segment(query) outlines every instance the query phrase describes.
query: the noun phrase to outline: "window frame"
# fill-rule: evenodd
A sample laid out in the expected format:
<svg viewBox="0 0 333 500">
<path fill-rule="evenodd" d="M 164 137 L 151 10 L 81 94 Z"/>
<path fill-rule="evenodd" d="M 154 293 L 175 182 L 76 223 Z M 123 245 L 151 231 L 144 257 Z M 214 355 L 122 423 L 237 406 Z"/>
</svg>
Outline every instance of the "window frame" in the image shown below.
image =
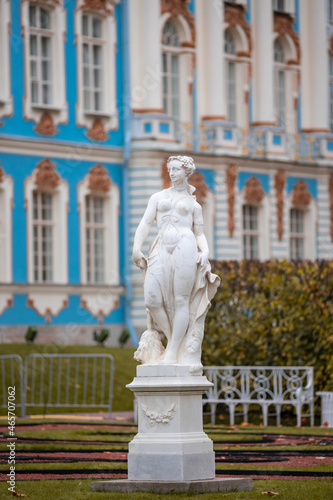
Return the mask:
<svg viewBox="0 0 333 500">
<path fill-rule="evenodd" d="M 260 208 L 256 205 L 248 203 L 244 203 L 242 206 L 242 259 L 260 259 L 260 251 L 259 247 L 260 237 L 260 221 L 259 212 Z M 256 222 L 257 226 L 255 229 L 249 228 L 244 227 L 245 225 L 246 218 L 250 217 L 250 218 L 254 215 L 250 213 L 248 214 L 245 214 L 245 209 L 251 209 L 249 210 L 251 213 L 252 208 L 256 210 Z M 249 255 L 251 252 L 251 237 L 256 239 L 257 252 L 256 256 Z M 250 242 L 250 252 L 248 250 L 248 239 Z"/>
<path fill-rule="evenodd" d="M 29 1 L 21 2 L 21 10 L 22 28 L 24 48 L 24 71 L 25 79 L 24 114 L 26 119 L 39 123 L 46 112 L 51 116 L 54 126 L 61 123 L 66 123 L 68 119 L 68 104 L 66 100 L 65 65 L 65 39 L 66 13 L 62 0 L 56 3 L 49 0 L 42 3 L 38 1 Z M 29 10 L 31 6 L 35 6 L 42 7 L 50 11 L 51 15 L 52 31 L 51 58 L 52 70 L 51 68 L 52 87 L 58 90 L 53 95 L 52 102 L 45 104 L 41 102 L 34 103 L 32 100 L 31 81 L 30 52 L 30 36 L 31 32 Z M 32 33 L 34 32 L 35 28 L 33 28 Z"/>
<path fill-rule="evenodd" d="M 0 252 L 1 256 L 0 267 L 0 283 L 12 283 L 12 235 L 13 237 L 12 227 L 13 191 L 13 180 L 8 174 L 7 176 L 2 168 L 2 180 L 0 183 L 0 207 L 1 211 L 0 216 Z"/>
<path fill-rule="evenodd" d="M 293 260 L 304 260 L 306 242 L 305 223 L 305 215 L 304 210 L 297 207 L 292 207 L 289 211 L 289 238 L 290 258 Z M 301 215 L 302 230 L 298 231 L 296 227 L 296 230 L 293 230 L 293 222 L 294 220 L 293 215 L 297 216 Z M 297 244 L 298 240 L 302 242 L 301 249 L 302 256 L 296 255 L 298 253 Z M 298 225 L 299 221 L 300 220 L 296 220 L 296 226 Z M 296 243 L 296 245 L 293 244 Z"/>
<path fill-rule="evenodd" d="M 116 59 L 117 29 L 113 6 L 118 1 L 106 0 L 106 6 L 111 7 L 104 10 L 94 9 L 86 6 L 83 0 L 78 0 L 75 15 L 75 30 L 76 40 L 77 62 L 76 76 L 77 80 L 77 94 L 76 121 L 78 125 L 86 128 L 91 129 L 96 119 L 102 119 L 105 131 L 114 130 L 118 129 L 118 112 L 116 100 L 116 84 L 117 72 Z M 97 45 L 101 45 L 104 48 L 102 56 L 102 65 L 103 73 L 102 78 L 103 100 L 101 110 L 91 109 L 85 109 L 84 100 L 83 53 L 83 45 L 86 38 L 91 44 L 94 40 Z M 102 21 L 102 38 L 87 37 L 83 34 L 82 23 L 83 16 L 95 17 Z"/>
<path fill-rule="evenodd" d="M 56 188 L 43 188 L 36 185 L 36 176 L 39 169 L 35 168 L 30 177 L 25 179 L 25 203 L 27 222 L 27 255 L 28 283 L 51 284 L 68 284 L 68 233 L 67 229 L 68 225 L 68 185 L 61 177 Z M 53 211 L 54 215 L 53 224 L 53 248 L 52 281 L 35 281 L 34 270 L 33 226 L 34 221 L 33 212 L 33 196 L 35 191 L 44 192 L 52 195 Z"/>
<path fill-rule="evenodd" d="M 104 208 L 105 212 L 105 247 L 104 251 L 105 259 L 105 280 L 102 285 L 109 286 L 119 285 L 119 223 L 118 219 L 119 207 L 119 189 L 117 185 L 112 182 L 110 189 L 106 192 L 102 192 L 94 191 L 89 188 L 89 172 L 78 186 L 78 204 L 80 216 L 80 283 L 86 285 L 101 285 L 100 283 L 88 283 L 87 276 L 87 256 L 86 251 L 87 247 L 86 228 L 86 202 L 87 196 L 91 196 L 103 197 L 105 204 Z"/>
<path fill-rule="evenodd" d="M 0 59 L 2 62 L 2 69 L 4 73 L 0 87 L 0 118 L 7 116 L 11 116 L 13 112 L 13 98 L 11 92 L 11 69 L 10 46 L 10 37 L 11 15 L 10 0 L 0 0 Z"/>
</svg>

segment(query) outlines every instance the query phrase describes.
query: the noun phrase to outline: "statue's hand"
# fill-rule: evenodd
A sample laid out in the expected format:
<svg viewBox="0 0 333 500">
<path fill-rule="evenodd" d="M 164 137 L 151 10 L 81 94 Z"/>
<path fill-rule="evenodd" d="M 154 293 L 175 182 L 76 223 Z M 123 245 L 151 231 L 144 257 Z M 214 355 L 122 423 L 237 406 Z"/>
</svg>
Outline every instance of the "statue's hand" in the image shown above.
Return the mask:
<svg viewBox="0 0 333 500">
<path fill-rule="evenodd" d="M 208 264 L 209 252 L 208 250 L 204 250 L 198 255 L 197 262 L 197 263 L 201 263 L 200 264 L 201 269 L 202 269 Z"/>
<path fill-rule="evenodd" d="M 145 257 L 141 251 L 142 250 L 137 249 L 135 250 L 133 250 L 133 261 L 135 262 L 136 266 L 140 268 L 141 270 L 145 270 L 147 266 L 147 262 Z"/>
</svg>

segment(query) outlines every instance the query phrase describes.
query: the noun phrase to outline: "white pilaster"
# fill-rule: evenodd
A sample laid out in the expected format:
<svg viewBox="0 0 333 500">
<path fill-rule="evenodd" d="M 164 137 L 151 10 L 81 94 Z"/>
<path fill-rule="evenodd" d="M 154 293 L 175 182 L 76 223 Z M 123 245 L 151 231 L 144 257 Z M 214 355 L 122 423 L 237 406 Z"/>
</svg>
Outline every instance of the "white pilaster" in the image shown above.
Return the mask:
<svg viewBox="0 0 333 500">
<path fill-rule="evenodd" d="M 161 69 L 160 67 L 161 61 L 160 18 L 160 3 L 155 0 L 130 0 L 130 37 L 131 77 L 131 87 L 132 109 L 144 112 L 153 112 L 162 111 Z"/>
<path fill-rule="evenodd" d="M 253 0 L 251 4 L 251 13 L 254 44 L 253 53 L 253 125 L 271 125 L 275 123 L 274 114 L 273 87 L 273 44 L 272 40 L 273 22 L 272 0 Z"/>
<path fill-rule="evenodd" d="M 223 32 L 224 2 L 213 0 L 196 0 L 196 19 L 197 41 L 198 95 L 198 104 L 199 118 L 220 119 L 225 119 L 226 113 L 226 103 L 224 87 L 224 76 L 225 72 L 224 67 L 224 43 Z"/>
<path fill-rule="evenodd" d="M 320 0 L 313 2 L 313 0 L 302 0 L 300 3 L 300 36 L 302 53 L 301 56 L 301 122 L 302 130 L 306 132 L 324 132 L 328 131 L 328 69 L 327 59 L 328 59 L 326 35 L 326 0 Z"/>
</svg>

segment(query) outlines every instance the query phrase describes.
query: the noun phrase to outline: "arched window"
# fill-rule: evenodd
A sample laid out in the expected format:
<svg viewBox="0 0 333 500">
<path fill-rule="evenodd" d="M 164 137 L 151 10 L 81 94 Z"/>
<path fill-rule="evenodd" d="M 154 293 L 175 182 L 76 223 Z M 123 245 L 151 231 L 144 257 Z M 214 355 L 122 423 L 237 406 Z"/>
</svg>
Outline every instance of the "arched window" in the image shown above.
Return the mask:
<svg viewBox="0 0 333 500">
<path fill-rule="evenodd" d="M 179 33 L 176 24 L 170 20 L 165 23 L 163 31 L 162 45 L 162 71 L 163 93 L 163 109 L 166 114 L 178 119 L 180 115 L 180 57 L 179 53 L 180 43 Z"/>
<path fill-rule="evenodd" d="M 230 30 L 225 30 L 225 44 L 226 72 L 226 91 L 227 113 L 227 119 L 235 123 L 237 118 L 236 97 L 237 93 L 236 60 L 236 47 L 234 38 Z"/>
<path fill-rule="evenodd" d="M 274 43 L 274 98 L 275 110 L 276 122 L 277 126 L 284 128 L 286 127 L 286 84 L 285 61 L 285 52 L 282 44 L 280 40 L 276 39 Z"/>
<path fill-rule="evenodd" d="M 243 259 L 259 259 L 259 240 L 260 236 L 259 227 L 259 220 L 258 207 L 253 205 L 242 205 L 243 234 Z"/>
<path fill-rule="evenodd" d="M 291 208 L 290 213 L 290 259 L 304 259 L 305 235 L 305 223 L 304 221 L 305 217 L 304 210 L 296 208 Z"/>
</svg>

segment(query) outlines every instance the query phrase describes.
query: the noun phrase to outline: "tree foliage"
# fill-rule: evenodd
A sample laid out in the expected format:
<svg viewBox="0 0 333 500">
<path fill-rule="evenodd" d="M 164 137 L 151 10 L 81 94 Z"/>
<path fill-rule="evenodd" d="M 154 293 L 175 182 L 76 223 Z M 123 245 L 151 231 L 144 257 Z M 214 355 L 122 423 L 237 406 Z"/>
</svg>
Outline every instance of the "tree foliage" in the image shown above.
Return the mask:
<svg viewBox="0 0 333 500">
<path fill-rule="evenodd" d="M 333 261 L 299 261 L 273 260 L 264 262 L 244 260 L 244 261 L 213 261 L 213 269 L 221 278 L 221 285 L 214 299 L 206 319 L 203 347 L 203 365 L 315 366 L 315 390 L 333 390 Z"/>
</svg>

